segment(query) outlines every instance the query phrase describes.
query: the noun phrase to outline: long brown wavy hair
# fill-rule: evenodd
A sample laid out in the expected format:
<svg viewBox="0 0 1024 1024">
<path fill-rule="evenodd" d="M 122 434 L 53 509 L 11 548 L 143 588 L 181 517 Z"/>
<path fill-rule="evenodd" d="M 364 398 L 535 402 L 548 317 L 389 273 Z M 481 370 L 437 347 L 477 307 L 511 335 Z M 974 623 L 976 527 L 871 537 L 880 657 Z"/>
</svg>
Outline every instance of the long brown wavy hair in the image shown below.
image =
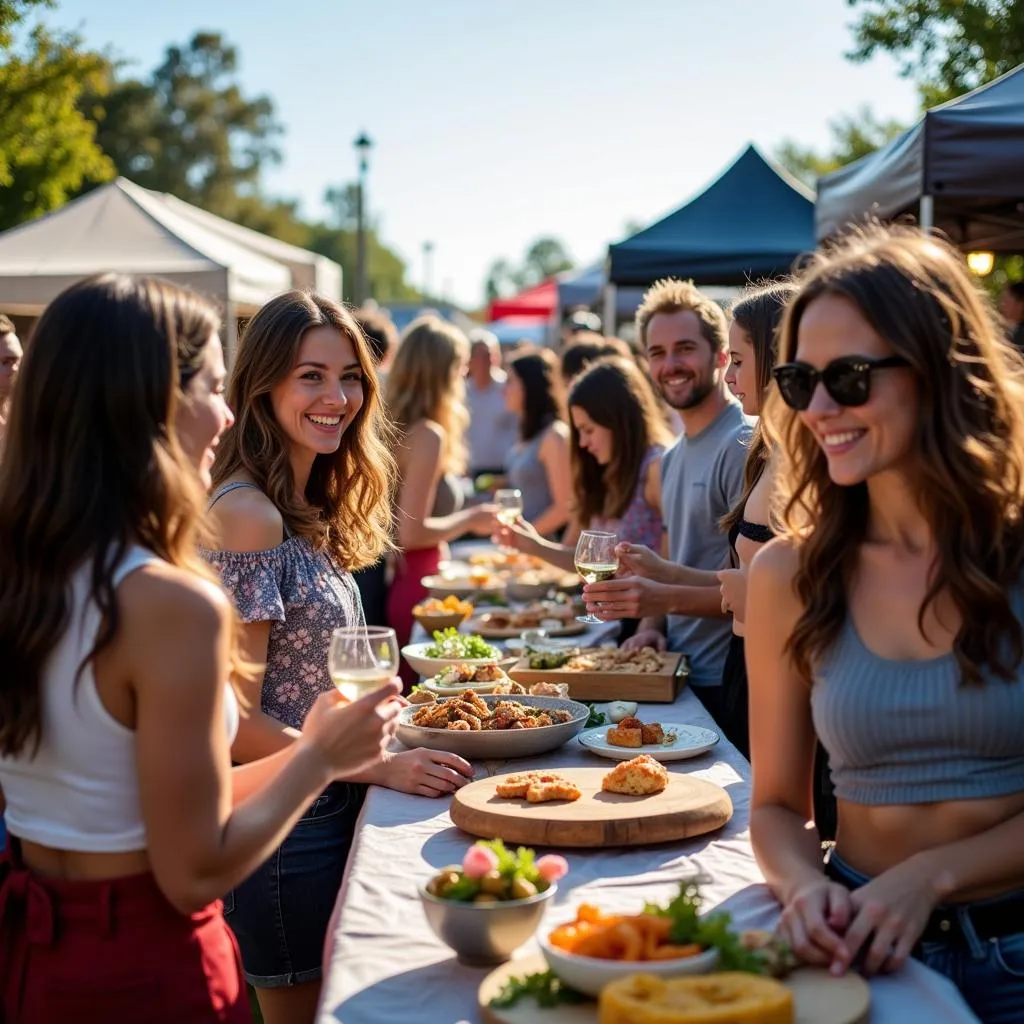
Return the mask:
<svg viewBox="0 0 1024 1024">
<path fill-rule="evenodd" d="M 812 302 L 826 294 L 842 296 L 853 304 L 896 354 L 906 358 L 917 378 L 920 414 L 916 432 L 913 485 L 938 547 L 932 582 L 919 610 L 917 626 L 924 635 L 924 614 L 942 593 L 949 594 L 962 620 L 952 647 L 965 684 L 980 683 L 984 667 L 1003 679 L 1013 678 L 1024 654 L 1024 632 L 1010 604 L 1009 591 L 1020 583 L 1024 554 L 1024 526 L 1021 513 L 1024 493 L 1024 361 L 1006 339 L 990 302 L 972 279 L 959 253 L 945 242 L 910 228 L 871 228 L 859 231 L 813 259 L 784 318 L 779 337 L 779 361 L 794 359 L 802 317 Z M 824 453 L 796 414 L 771 393 L 766 416 L 769 430 L 780 443 L 782 460 L 776 480 L 781 521 L 800 551 L 794 587 L 804 609 L 787 644 L 797 671 L 810 682 L 815 664 L 835 641 L 847 614 L 847 593 L 867 531 L 869 506 L 866 483 L 845 487 L 831 482 Z"/>
<path fill-rule="evenodd" d="M 387 407 L 398 429 L 404 434 L 422 419 L 438 423 L 445 433 L 442 467 L 445 473 L 461 474 L 466 468 L 468 457 L 466 442 L 469 414 L 465 402 L 464 366 L 469 359 L 469 340 L 459 328 L 436 315 L 428 314 L 415 319 L 404 331 L 387 379 Z"/>
<path fill-rule="evenodd" d="M 733 320 L 748 336 L 754 354 L 755 374 L 759 397 L 759 410 L 763 408 L 770 389 L 773 385 L 772 372 L 776 360 L 778 330 L 787 303 L 796 293 L 796 286 L 792 281 L 763 282 L 747 290 L 737 299 L 730 312 Z M 768 465 L 770 451 L 759 415 L 752 432 L 744 469 L 744 489 L 739 501 L 721 520 L 720 529 L 727 533 L 743 518 L 745 508 L 751 494 Z"/>
<path fill-rule="evenodd" d="M 568 404 L 582 409 L 594 423 L 611 431 L 613 436 L 613 456 L 608 466 L 601 466 L 593 455 L 580 447 L 578 431 L 570 415 L 571 460 L 573 477 L 575 516 L 584 529 L 597 517 L 616 519 L 624 514 L 638 489 L 643 487 L 641 471 L 644 458 L 652 445 L 659 444 L 665 447 L 672 443 L 672 436 L 662 419 L 650 384 L 633 362 L 621 357 L 610 357 L 592 363 L 577 377 L 570 390 Z"/>
<path fill-rule="evenodd" d="M 142 545 L 167 562 L 213 581 L 217 578 L 196 553 L 195 542 L 206 499 L 198 476 L 177 441 L 174 428 L 179 386 L 178 339 L 218 321 L 205 300 L 163 281 L 109 274 L 77 282 L 51 302 L 37 324 L 22 367 L 0 471 L 0 661 L 0 753 L 13 757 L 29 747 L 34 754 L 42 737 L 40 689 L 46 661 L 70 623 L 69 582 L 81 565 L 90 566 L 90 594 L 102 614 L 102 625 L 83 666 L 109 646 L 119 634 L 120 618 L 113 577 L 116 567 L 132 544 Z"/>
<path fill-rule="evenodd" d="M 290 531 L 309 540 L 316 550 L 328 549 L 345 570 L 351 571 L 374 563 L 391 545 L 391 500 L 395 483 L 392 431 L 383 413 L 376 373 L 369 346 L 351 313 L 340 303 L 315 293 L 293 290 L 270 299 L 248 323 L 240 342 L 228 386 L 228 402 L 236 418 L 218 446 L 212 477 L 215 488 L 236 473 L 245 473 L 275 505 Z M 362 374 L 363 404 L 344 433 L 336 453 L 316 455 L 302 499 L 297 497 L 289 453 L 290 440 L 273 413 L 271 391 L 288 376 L 296 362 L 305 332 L 320 325 L 333 328 L 351 340 Z"/>
</svg>

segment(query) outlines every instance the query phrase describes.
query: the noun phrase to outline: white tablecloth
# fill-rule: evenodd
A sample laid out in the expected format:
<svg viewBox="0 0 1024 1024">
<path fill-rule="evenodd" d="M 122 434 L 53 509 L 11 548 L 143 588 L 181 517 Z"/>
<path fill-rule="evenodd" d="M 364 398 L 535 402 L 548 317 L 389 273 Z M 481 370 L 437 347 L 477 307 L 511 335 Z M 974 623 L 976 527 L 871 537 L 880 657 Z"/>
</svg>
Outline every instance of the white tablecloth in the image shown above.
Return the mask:
<svg viewBox="0 0 1024 1024">
<path fill-rule="evenodd" d="M 459 862 L 472 839 L 451 825 L 446 800 L 428 800 L 374 787 L 370 789 L 327 941 L 319 1024 L 451 1024 L 479 1021 L 475 993 L 487 970 L 462 966 L 428 928 L 417 895 L 416 886 L 444 865 Z M 712 880 L 704 886 L 707 910 L 717 906 L 730 910 L 738 927 L 772 928 L 779 912 L 755 863 L 749 840 L 749 764 L 724 738 L 712 752 L 668 767 L 715 782 L 727 790 L 735 807 L 732 821 L 717 833 L 673 844 L 629 849 L 563 850 L 571 867 L 540 927 L 548 929 L 575 916 L 574 906 L 585 900 L 617 912 L 637 912 L 646 899 L 665 900 L 676 893 L 678 879 L 697 870 Z M 871 980 L 874 1024 L 977 1024 L 952 984 L 915 961 L 897 975 Z M 477 778 L 517 768 L 606 764 L 573 742 L 541 759 L 477 763 Z M 686 722 L 713 728 L 710 718 L 692 694 L 686 690 L 675 704 L 642 707 L 654 720 Z M 540 952 L 532 941 L 516 955 Z"/>
</svg>

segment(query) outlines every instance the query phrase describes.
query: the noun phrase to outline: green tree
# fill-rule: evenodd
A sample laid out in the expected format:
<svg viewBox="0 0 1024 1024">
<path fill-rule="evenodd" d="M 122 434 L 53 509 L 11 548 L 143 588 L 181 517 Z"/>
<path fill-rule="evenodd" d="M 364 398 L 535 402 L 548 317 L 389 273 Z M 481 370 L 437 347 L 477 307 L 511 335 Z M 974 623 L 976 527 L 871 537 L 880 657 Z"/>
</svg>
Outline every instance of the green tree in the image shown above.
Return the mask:
<svg viewBox="0 0 1024 1024">
<path fill-rule="evenodd" d="M 119 172 L 144 187 L 168 192 L 217 214 L 234 218 L 240 205 L 239 197 L 256 195 L 262 169 L 281 158 L 275 143 L 282 130 L 275 117 L 273 105 L 268 97 L 245 98 L 237 81 L 238 53 L 219 33 L 200 32 L 185 46 L 168 46 L 163 61 L 146 80 L 118 78 L 113 68 L 105 90 L 85 96 L 82 107 L 98 124 L 97 140 Z"/>
<path fill-rule="evenodd" d="M 9 48 L 13 44 L 15 30 L 24 20 L 31 11 L 40 7 L 52 7 L 55 0 L 0 0 L 0 53 Z"/>
<path fill-rule="evenodd" d="M 866 106 L 856 115 L 845 115 L 829 123 L 832 142 L 829 152 L 821 153 L 790 140 L 783 141 L 775 150 L 775 159 L 795 176 L 813 188 L 819 177 L 869 154 L 901 133 L 906 126 L 894 120 L 879 120 Z"/>
<path fill-rule="evenodd" d="M 11 227 L 63 205 L 89 179 L 97 182 L 111 178 L 114 167 L 95 140 L 95 125 L 83 113 L 79 104 L 84 89 L 99 90 L 110 65 L 100 55 L 83 50 L 77 36 L 52 33 L 40 25 L 31 31 L 21 47 L 14 48 L 13 30 L 17 4 L 4 3 L 0 8 L 0 222 L 0 229 Z"/>
<path fill-rule="evenodd" d="M 558 239 L 548 236 L 542 236 L 529 245 L 520 264 L 500 257 L 492 262 L 485 280 L 485 301 L 489 303 L 500 297 L 512 295 L 522 290 L 536 285 L 558 273 L 572 268 L 574 263 L 563 243 Z"/>
<path fill-rule="evenodd" d="M 925 108 L 967 92 L 1012 69 L 1024 59 L 1024 4 L 1018 0 L 847 0 L 849 6 L 859 10 L 859 20 L 852 26 L 855 46 L 848 56 L 855 61 L 866 61 L 880 51 L 889 53 L 900 59 L 902 73 L 916 82 Z"/>
</svg>

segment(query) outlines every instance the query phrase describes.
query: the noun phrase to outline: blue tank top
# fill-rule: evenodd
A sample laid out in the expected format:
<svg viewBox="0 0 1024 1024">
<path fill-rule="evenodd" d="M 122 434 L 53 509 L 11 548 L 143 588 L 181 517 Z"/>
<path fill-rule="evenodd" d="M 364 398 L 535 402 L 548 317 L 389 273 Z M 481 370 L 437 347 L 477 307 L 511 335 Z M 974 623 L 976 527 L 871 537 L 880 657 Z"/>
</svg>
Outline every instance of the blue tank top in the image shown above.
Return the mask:
<svg viewBox="0 0 1024 1024">
<path fill-rule="evenodd" d="M 1002 796 L 1024 791 L 1024 665 L 1018 666 L 1016 678 L 1009 682 L 984 672 L 982 685 L 964 685 L 953 653 L 926 660 L 887 660 L 868 649 L 848 616 L 834 645 L 816 667 L 811 699 L 816 732 L 828 754 L 837 798 L 863 805 L 915 804 Z M 1018 618 L 1024 619 L 1024 595 L 1019 589 L 1010 597 Z"/>
</svg>

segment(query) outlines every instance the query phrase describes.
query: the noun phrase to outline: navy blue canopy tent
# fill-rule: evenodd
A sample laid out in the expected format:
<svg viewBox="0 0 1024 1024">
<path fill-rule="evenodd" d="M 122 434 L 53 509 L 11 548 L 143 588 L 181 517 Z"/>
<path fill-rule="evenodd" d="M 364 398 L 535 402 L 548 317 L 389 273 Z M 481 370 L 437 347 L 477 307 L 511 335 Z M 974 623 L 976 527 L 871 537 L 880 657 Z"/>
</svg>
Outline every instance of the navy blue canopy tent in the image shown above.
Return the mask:
<svg viewBox="0 0 1024 1024">
<path fill-rule="evenodd" d="M 870 217 L 889 219 L 915 212 L 922 227 L 940 229 L 962 247 L 1005 252 L 1024 252 L 1024 64 L 966 95 L 927 111 L 915 125 L 877 151 L 819 180 L 816 216 L 818 238 L 826 238 Z"/>
<path fill-rule="evenodd" d="M 760 278 L 785 275 L 800 256 L 815 249 L 813 193 L 762 154 L 751 144 L 723 173 L 687 204 L 632 237 L 609 247 L 608 281 L 614 286 L 645 286 L 662 276 L 692 279 L 699 284 L 740 285 Z"/>
</svg>

